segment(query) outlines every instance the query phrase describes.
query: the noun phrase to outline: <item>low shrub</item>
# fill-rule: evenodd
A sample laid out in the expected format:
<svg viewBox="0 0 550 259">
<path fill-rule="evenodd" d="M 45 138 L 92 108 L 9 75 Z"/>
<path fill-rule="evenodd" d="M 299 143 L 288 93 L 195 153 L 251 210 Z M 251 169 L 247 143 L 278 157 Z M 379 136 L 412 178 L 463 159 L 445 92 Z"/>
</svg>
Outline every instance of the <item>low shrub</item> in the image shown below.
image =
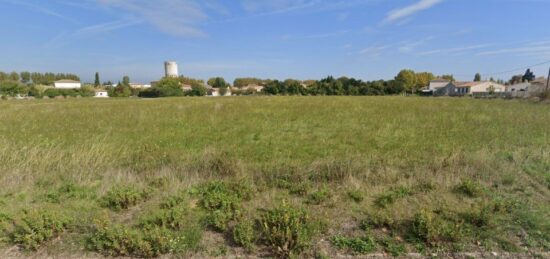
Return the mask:
<svg viewBox="0 0 550 259">
<path fill-rule="evenodd" d="M 143 227 L 149 227 L 153 226 L 173 229 L 176 230 L 182 229 L 187 226 L 190 222 L 190 213 L 189 209 L 183 206 L 178 206 L 167 209 L 161 209 L 155 210 L 140 220 L 140 225 Z"/>
<path fill-rule="evenodd" d="M 180 253 L 192 249 L 196 249 L 200 242 L 202 236 L 202 232 L 196 228 L 189 228 L 184 231 L 175 232 L 163 227 L 146 227 L 138 229 L 134 229 L 123 225 L 114 225 L 104 220 L 97 220 L 94 226 L 93 232 L 88 240 L 87 245 L 88 249 L 101 253 L 107 256 L 124 256 L 149 258 L 158 256 L 169 253 Z"/>
<path fill-rule="evenodd" d="M 328 189 L 328 188 L 325 187 L 321 189 L 314 192 L 310 193 L 307 197 L 306 203 L 312 205 L 319 205 L 327 200 L 331 195 Z"/>
<path fill-rule="evenodd" d="M 291 257 L 299 254 L 310 245 L 312 239 L 315 232 L 315 228 L 308 215 L 304 210 L 295 208 L 283 203 L 281 206 L 267 211 L 261 216 L 260 224 L 261 234 L 264 244 L 271 248 L 276 255 L 283 257 Z"/>
<path fill-rule="evenodd" d="M 253 220 L 247 219 L 243 219 L 236 224 L 233 228 L 233 239 L 236 244 L 241 246 L 245 248 L 246 250 L 251 251 L 254 247 L 257 238 L 256 233 L 254 226 Z"/>
<path fill-rule="evenodd" d="M 362 221 L 361 226 L 364 230 L 367 230 L 371 228 L 369 227 L 380 228 L 392 228 L 395 226 L 396 222 L 393 215 L 389 212 L 385 210 L 375 210 L 375 211 L 368 214 L 366 219 Z"/>
<path fill-rule="evenodd" d="M 406 251 L 405 245 L 391 238 L 385 238 L 379 241 L 379 243 L 383 246 L 385 251 L 395 257 L 397 257 L 402 255 L 407 252 Z"/>
<path fill-rule="evenodd" d="M 492 224 L 493 212 L 495 211 L 495 207 L 490 205 L 479 205 L 481 206 L 474 207 L 468 212 L 461 215 L 464 220 L 468 223 L 476 227 L 487 227 L 491 225 Z"/>
<path fill-rule="evenodd" d="M 409 188 L 402 186 L 399 187 L 390 189 L 390 190 L 383 193 L 379 196 L 376 199 L 374 203 L 380 207 L 384 208 L 392 204 L 398 199 L 406 197 L 412 194 L 411 190 Z"/>
<path fill-rule="evenodd" d="M 457 192 L 472 198 L 478 197 L 482 195 L 484 190 L 482 186 L 477 182 L 475 182 L 471 180 L 463 180 L 456 188 Z"/>
<path fill-rule="evenodd" d="M 127 209 L 138 204 L 140 202 L 148 198 L 150 192 L 147 190 L 140 189 L 134 186 L 115 186 L 104 195 L 101 200 L 101 205 L 114 210 L 118 210 Z"/>
<path fill-rule="evenodd" d="M 414 219 L 411 226 L 412 234 L 416 237 L 430 245 L 434 246 L 442 242 L 455 242 L 460 240 L 463 234 L 462 223 L 450 222 L 445 220 L 440 216 L 432 212 L 425 210 L 423 210 L 415 214 Z"/>
<path fill-rule="evenodd" d="M 164 209 L 170 209 L 184 204 L 188 201 L 186 195 L 183 193 L 180 194 L 171 196 L 170 196 L 165 199 L 160 205 L 161 208 Z"/>
<path fill-rule="evenodd" d="M 331 239 L 331 243 L 336 247 L 340 249 L 347 249 L 352 251 L 358 254 L 367 254 L 373 252 L 376 248 L 376 244 L 375 240 L 371 237 L 353 238 L 349 238 L 341 236 L 336 236 Z"/>
<path fill-rule="evenodd" d="M 56 213 L 47 211 L 38 211 L 35 210 L 31 211 L 25 211 L 22 217 L 14 221 L 14 229 L 10 236 L 13 243 L 17 244 L 25 250 L 36 250 L 45 242 L 60 235 L 67 227 L 68 219 Z"/>
<path fill-rule="evenodd" d="M 204 174 L 202 175 L 208 175 L 216 177 L 233 177 L 237 175 L 240 171 L 238 161 L 233 158 L 228 152 L 208 152 L 200 158 L 199 166 L 198 170 Z"/>
<path fill-rule="evenodd" d="M 242 183 L 230 183 L 219 181 L 213 181 L 201 186 L 194 192 L 200 196 L 199 206 L 206 210 L 208 213 L 206 217 L 206 223 L 210 226 L 219 231 L 224 231 L 228 229 L 229 222 L 234 219 L 240 214 L 242 201 L 251 199 L 254 192 L 250 186 Z"/>
<path fill-rule="evenodd" d="M 348 198 L 349 198 L 353 201 L 357 203 L 359 203 L 363 201 L 364 200 L 363 193 L 361 191 L 357 190 L 350 190 L 352 191 L 348 191 L 347 194 Z"/>
</svg>

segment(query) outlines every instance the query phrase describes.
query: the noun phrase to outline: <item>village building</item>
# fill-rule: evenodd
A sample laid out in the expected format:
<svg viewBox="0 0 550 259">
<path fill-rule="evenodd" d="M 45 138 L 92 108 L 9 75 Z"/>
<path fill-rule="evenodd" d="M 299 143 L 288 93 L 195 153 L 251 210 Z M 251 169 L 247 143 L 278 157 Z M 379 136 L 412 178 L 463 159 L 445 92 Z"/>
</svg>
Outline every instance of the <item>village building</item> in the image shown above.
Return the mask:
<svg viewBox="0 0 550 259">
<path fill-rule="evenodd" d="M 151 84 L 134 83 L 130 83 L 129 85 L 131 88 L 138 89 L 142 89 L 151 88 Z"/>
<path fill-rule="evenodd" d="M 80 89 L 82 85 L 81 84 L 79 81 L 69 80 L 65 79 L 63 80 L 59 80 L 54 82 L 54 88 L 61 89 Z"/>
<path fill-rule="evenodd" d="M 485 95 L 499 93 L 506 93 L 506 86 L 497 83 L 492 81 L 476 81 L 474 82 L 459 82 L 455 83 L 456 87 L 455 91 L 464 95 L 468 94 L 469 95 Z"/>
<path fill-rule="evenodd" d="M 95 93 L 94 98 L 109 98 L 108 91 L 107 91 L 103 89 L 99 89 L 95 90 Z"/>
</svg>

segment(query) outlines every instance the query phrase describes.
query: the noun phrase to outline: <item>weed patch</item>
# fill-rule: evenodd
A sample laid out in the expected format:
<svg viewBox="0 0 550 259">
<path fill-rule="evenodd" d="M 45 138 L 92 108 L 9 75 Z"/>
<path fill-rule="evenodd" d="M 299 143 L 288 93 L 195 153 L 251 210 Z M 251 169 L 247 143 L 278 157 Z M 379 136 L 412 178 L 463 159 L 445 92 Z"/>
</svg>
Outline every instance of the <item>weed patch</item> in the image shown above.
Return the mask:
<svg viewBox="0 0 550 259">
<path fill-rule="evenodd" d="M 353 201 L 357 203 L 359 203 L 363 201 L 364 200 L 363 193 L 361 191 L 357 190 L 347 191 L 347 197 Z"/>
<path fill-rule="evenodd" d="M 44 243 L 59 235 L 66 230 L 69 220 L 61 215 L 59 214 L 46 211 L 36 211 L 25 211 L 22 217 L 14 221 L 14 230 L 11 234 L 11 239 L 13 243 L 17 244 L 22 248 L 26 250 L 36 250 Z"/>
<path fill-rule="evenodd" d="M 257 238 L 256 229 L 255 231 L 254 221 L 249 219 L 242 219 L 234 226 L 232 234 L 234 242 L 238 245 L 242 246 L 248 251 L 252 251 Z"/>
<path fill-rule="evenodd" d="M 376 244 L 375 240 L 371 237 L 353 238 L 349 238 L 341 236 L 336 236 L 331 239 L 331 243 L 336 247 L 340 249 L 346 249 L 351 251 L 357 254 L 367 254 L 373 252 L 376 248 Z"/>
<path fill-rule="evenodd" d="M 136 205 L 149 197 L 149 191 L 147 190 L 140 189 L 134 186 L 116 186 L 109 190 L 102 198 L 100 202 L 103 207 L 106 207 L 116 211 L 126 209 Z"/>
<path fill-rule="evenodd" d="M 284 203 L 277 208 L 266 211 L 261 217 L 260 223 L 261 227 L 261 232 L 264 244 L 271 248 L 273 252 L 282 257 L 291 257 L 299 254 L 312 243 L 311 241 L 316 230 L 307 213 L 303 210 L 289 206 Z"/>
<path fill-rule="evenodd" d="M 312 205 L 319 205 L 321 204 L 331 197 L 330 190 L 329 192 L 328 188 L 325 187 L 321 189 L 314 192 L 310 193 L 307 197 L 306 203 Z"/>
<path fill-rule="evenodd" d="M 402 187 L 393 188 L 380 195 L 376 198 L 375 203 L 378 206 L 384 208 L 392 204 L 397 200 L 408 196 L 412 194 L 411 190 L 407 187 L 401 186 Z"/>
<path fill-rule="evenodd" d="M 465 180 L 456 187 L 456 191 L 459 193 L 472 198 L 478 197 L 482 195 L 484 191 L 483 187 L 477 182 L 476 182 L 469 180 Z"/>
</svg>

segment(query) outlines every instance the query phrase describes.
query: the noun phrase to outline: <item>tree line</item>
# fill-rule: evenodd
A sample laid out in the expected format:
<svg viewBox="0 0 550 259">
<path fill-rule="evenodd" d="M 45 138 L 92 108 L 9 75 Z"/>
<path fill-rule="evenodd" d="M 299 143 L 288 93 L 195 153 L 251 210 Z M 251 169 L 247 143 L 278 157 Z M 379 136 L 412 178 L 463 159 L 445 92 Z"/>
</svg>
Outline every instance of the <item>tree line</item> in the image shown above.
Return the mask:
<svg viewBox="0 0 550 259">
<path fill-rule="evenodd" d="M 44 73 L 34 72 L 19 72 L 21 73 L 13 72 L 9 73 L 0 71 L 0 81 L 10 81 L 19 82 L 25 84 L 53 85 L 55 81 L 66 79 L 80 81 L 80 79 L 78 75 L 67 73 L 54 73 L 48 72 Z"/>
</svg>

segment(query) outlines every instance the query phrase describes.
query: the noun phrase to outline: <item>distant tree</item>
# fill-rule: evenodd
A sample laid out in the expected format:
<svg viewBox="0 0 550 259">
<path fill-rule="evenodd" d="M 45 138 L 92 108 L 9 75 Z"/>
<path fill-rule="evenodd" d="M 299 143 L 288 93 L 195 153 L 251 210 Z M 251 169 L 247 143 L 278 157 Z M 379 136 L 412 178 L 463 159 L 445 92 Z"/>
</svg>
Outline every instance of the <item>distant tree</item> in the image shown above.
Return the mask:
<svg viewBox="0 0 550 259">
<path fill-rule="evenodd" d="M 419 72 L 421 73 L 416 73 L 416 89 L 421 89 L 428 86 L 429 84 L 435 77 L 432 73 L 428 72 Z"/>
<path fill-rule="evenodd" d="M 523 76 L 522 79 L 523 82 L 528 82 L 532 81 L 536 78 L 533 72 L 529 69 L 527 69 L 527 70 Z"/>
<path fill-rule="evenodd" d="M 474 82 L 478 82 L 481 81 L 482 77 L 481 79 L 481 74 L 480 73 L 476 73 L 474 78 Z"/>
<path fill-rule="evenodd" d="M 95 74 L 94 88 L 95 86 L 96 88 L 100 86 L 101 85 L 100 80 L 99 74 L 97 71 Z"/>
<path fill-rule="evenodd" d="M 409 92 L 415 93 L 417 84 L 416 75 L 414 71 L 412 70 L 404 69 L 399 72 L 399 73 L 395 78 L 396 83 L 401 84 L 404 89 Z"/>
<path fill-rule="evenodd" d="M 210 78 L 208 81 L 208 85 L 209 85 L 215 88 L 227 88 L 229 85 L 225 80 L 223 77 L 217 77 L 213 78 Z"/>
<path fill-rule="evenodd" d="M 19 82 L 20 80 L 20 78 L 19 73 L 15 72 L 11 72 L 9 76 L 9 79 L 13 81 Z"/>
<path fill-rule="evenodd" d="M 441 79 L 448 80 L 452 82 L 456 81 L 455 80 L 453 75 L 444 75 L 440 76 Z"/>
<path fill-rule="evenodd" d="M 130 97 L 132 94 L 132 92 L 129 86 L 122 84 L 124 83 L 119 82 L 116 87 L 109 89 L 109 96 L 112 97 Z"/>
<path fill-rule="evenodd" d="M 0 82 L 3 81 L 7 80 L 8 78 L 8 77 L 7 73 L 3 72 L 0 71 Z"/>
<path fill-rule="evenodd" d="M 207 88 L 204 86 L 200 84 L 195 84 L 194 86 L 193 84 L 191 91 L 187 94 L 190 96 L 205 96 L 207 93 Z"/>
<path fill-rule="evenodd" d="M 200 79 L 196 79 L 188 77 L 182 76 L 181 76 L 177 78 L 179 79 L 179 80 L 182 84 L 194 86 L 192 85 L 204 85 L 204 80 Z"/>
<path fill-rule="evenodd" d="M 128 76 L 124 76 L 123 78 L 122 85 L 127 86 L 129 87 L 130 85 L 130 78 Z"/>
<path fill-rule="evenodd" d="M 246 87 L 246 86 L 255 84 L 256 85 L 265 85 L 266 81 L 258 78 L 236 78 L 233 83 L 234 87 Z"/>
<path fill-rule="evenodd" d="M 31 80 L 31 73 L 29 72 L 21 72 L 20 74 L 21 82 L 25 84 L 28 84 Z"/>
<path fill-rule="evenodd" d="M 493 82 L 495 81 L 493 77 L 490 77 L 490 81 Z"/>
<path fill-rule="evenodd" d="M 511 76 L 513 77 L 508 81 L 510 85 L 513 85 L 521 83 L 523 80 L 523 75 L 513 75 L 515 76 Z"/>
</svg>

